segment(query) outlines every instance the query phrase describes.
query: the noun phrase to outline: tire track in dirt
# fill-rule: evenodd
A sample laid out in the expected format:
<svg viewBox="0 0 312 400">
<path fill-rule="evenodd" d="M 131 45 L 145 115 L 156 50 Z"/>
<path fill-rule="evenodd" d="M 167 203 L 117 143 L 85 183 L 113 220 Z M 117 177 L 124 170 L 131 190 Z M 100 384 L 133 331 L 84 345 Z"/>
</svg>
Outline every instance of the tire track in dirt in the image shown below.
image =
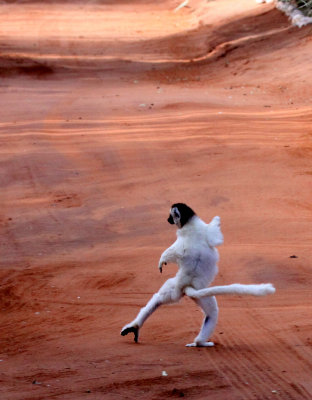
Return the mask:
<svg viewBox="0 0 312 400">
<path fill-rule="evenodd" d="M 311 368 L 311 364 L 309 360 L 300 356 L 293 347 L 276 336 L 271 329 L 265 328 L 268 321 L 267 317 L 258 315 L 261 308 L 251 311 L 245 308 L 240 311 L 246 315 L 240 317 L 244 321 L 241 325 L 238 320 L 232 325 L 231 319 L 227 320 L 221 313 L 222 335 L 217 335 L 221 328 L 217 327 L 212 339 L 216 341 L 216 347 L 211 349 L 201 349 L 209 364 L 222 375 L 226 378 L 230 386 L 236 389 L 231 398 L 250 399 L 267 399 L 278 398 L 291 400 L 302 399 L 308 400 L 310 396 L 308 391 L 301 385 L 293 383 L 288 375 L 283 373 L 282 369 L 287 367 L 293 362 L 295 357 L 300 366 L 303 381 L 308 378 Z M 187 312 L 189 320 L 194 321 L 193 325 L 198 325 L 198 320 L 192 311 Z M 228 314 L 227 307 L 224 311 Z M 254 343 L 252 338 L 257 339 Z"/>
<path fill-rule="evenodd" d="M 284 350 L 289 350 L 285 344 L 278 340 L 272 331 L 265 328 L 263 321 L 255 319 L 255 311 L 249 311 L 245 310 L 246 315 L 244 318 L 244 324 L 242 328 L 242 334 L 239 336 L 226 334 L 222 336 L 223 346 L 229 346 L 229 355 L 234 362 L 235 371 L 239 371 L 233 384 L 236 385 L 240 381 L 240 388 L 248 383 L 247 395 L 246 399 L 251 398 L 249 390 L 252 392 L 255 399 L 269 399 L 275 396 L 285 399 L 294 400 L 298 398 L 298 391 L 302 399 L 309 399 L 309 394 L 303 387 L 295 386 L 290 382 L 288 377 L 284 377 L 280 372 L 281 367 L 290 364 L 293 360 L 294 353 Z M 302 372 L 308 374 L 309 368 L 305 368 L 302 364 L 303 369 Z M 252 337 L 257 338 L 255 343 L 252 343 Z M 297 363 L 300 358 L 297 357 Z M 247 327 L 246 331 L 243 327 Z M 269 349 L 273 349 L 272 353 Z"/>
</svg>

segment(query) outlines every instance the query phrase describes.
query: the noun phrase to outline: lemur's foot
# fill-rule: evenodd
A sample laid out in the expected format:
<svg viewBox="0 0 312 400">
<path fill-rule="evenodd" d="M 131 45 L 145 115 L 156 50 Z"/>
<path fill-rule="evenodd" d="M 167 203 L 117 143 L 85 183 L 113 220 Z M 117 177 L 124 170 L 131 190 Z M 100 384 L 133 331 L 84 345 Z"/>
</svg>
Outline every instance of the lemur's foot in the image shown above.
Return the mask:
<svg viewBox="0 0 312 400">
<path fill-rule="evenodd" d="M 139 327 L 137 326 L 126 326 L 122 329 L 121 334 L 123 336 L 125 336 L 129 333 L 133 332 L 134 334 L 134 340 L 137 344 L 138 340 L 139 334 Z"/>
<path fill-rule="evenodd" d="M 192 342 L 194 343 L 186 344 L 186 347 L 212 347 L 214 346 L 214 342 Z"/>
</svg>

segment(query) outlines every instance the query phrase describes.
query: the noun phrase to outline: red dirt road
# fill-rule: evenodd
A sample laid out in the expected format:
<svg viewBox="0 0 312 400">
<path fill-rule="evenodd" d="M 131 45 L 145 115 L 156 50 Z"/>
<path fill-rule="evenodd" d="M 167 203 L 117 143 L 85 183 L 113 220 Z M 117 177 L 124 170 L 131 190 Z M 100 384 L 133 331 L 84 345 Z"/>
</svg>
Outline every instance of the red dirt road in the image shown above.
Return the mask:
<svg viewBox="0 0 312 400">
<path fill-rule="evenodd" d="M 249 0 L 189 1 L 189 6 L 173 13 L 180 1 L 116 1 L 64 2 L 1 2 L 0 61 L 0 228 L 1 319 L 0 332 L 0 400 L 157 399 L 176 398 L 221 400 L 312 399 L 312 345 L 311 242 L 312 109 L 311 78 L 312 55 L 311 25 L 301 29 L 291 27 L 286 17 L 270 5 L 259 5 Z M 180 304 L 164 307 L 152 316 L 142 330 L 139 344 L 134 344 L 132 338 L 119 336 L 121 327 L 131 320 L 162 283 L 176 272 L 176 266 L 168 265 L 161 276 L 156 268 L 160 254 L 175 238 L 175 230 L 166 221 L 170 204 L 177 201 L 188 203 L 206 222 L 215 215 L 221 216 L 225 242 L 221 249 L 217 284 L 273 282 L 277 289 L 276 295 L 265 298 L 219 297 L 220 319 L 213 337 L 216 347 L 199 349 L 183 347 L 197 335 L 203 314 L 190 299 L 185 298 Z"/>
</svg>

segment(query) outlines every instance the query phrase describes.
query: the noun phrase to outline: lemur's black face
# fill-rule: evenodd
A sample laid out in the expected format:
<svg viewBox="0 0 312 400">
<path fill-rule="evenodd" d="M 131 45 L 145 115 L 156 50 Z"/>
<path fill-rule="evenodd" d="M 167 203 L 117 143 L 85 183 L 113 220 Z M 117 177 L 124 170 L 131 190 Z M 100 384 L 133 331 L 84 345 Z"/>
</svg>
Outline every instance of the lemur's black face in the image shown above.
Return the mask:
<svg viewBox="0 0 312 400">
<path fill-rule="evenodd" d="M 168 220 L 169 223 L 177 225 L 178 228 L 182 228 L 195 214 L 195 213 L 190 207 L 183 203 L 176 203 L 171 206 L 170 213 Z"/>
</svg>

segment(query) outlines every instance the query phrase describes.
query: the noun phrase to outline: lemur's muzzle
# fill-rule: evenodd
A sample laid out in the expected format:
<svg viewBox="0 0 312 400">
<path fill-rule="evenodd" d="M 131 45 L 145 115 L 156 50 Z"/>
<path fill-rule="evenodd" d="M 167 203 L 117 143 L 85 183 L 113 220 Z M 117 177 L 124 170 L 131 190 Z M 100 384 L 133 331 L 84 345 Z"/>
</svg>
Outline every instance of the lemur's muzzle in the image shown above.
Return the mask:
<svg viewBox="0 0 312 400">
<path fill-rule="evenodd" d="M 174 221 L 172 215 L 170 214 L 169 218 L 167 220 L 170 224 L 174 224 Z"/>
</svg>

